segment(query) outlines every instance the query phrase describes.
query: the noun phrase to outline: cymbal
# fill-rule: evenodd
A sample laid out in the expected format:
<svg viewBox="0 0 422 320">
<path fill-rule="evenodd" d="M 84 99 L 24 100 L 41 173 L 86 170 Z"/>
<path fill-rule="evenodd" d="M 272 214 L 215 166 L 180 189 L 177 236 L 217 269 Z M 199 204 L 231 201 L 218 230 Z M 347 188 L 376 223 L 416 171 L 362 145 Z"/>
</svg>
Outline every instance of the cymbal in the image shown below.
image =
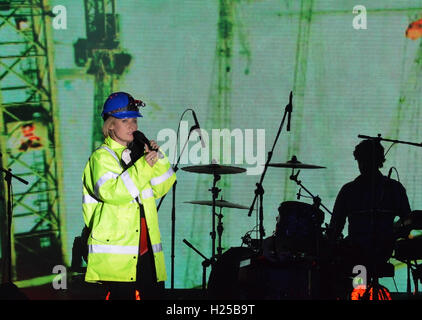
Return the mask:
<svg viewBox="0 0 422 320">
<path fill-rule="evenodd" d="M 315 169 L 326 168 L 326 167 L 308 164 L 301 163 L 301 162 L 297 160 L 296 156 L 293 156 L 291 160 L 290 160 L 285 163 L 274 163 L 267 165 L 270 167 L 288 168 L 297 169 Z"/>
<path fill-rule="evenodd" d="M 249 209 L 249 207 L 244 206 L 226 201 L 227 200 L 216 200 L 215 203 L 216 206 L 219 207 L 235 208 L 240 209 Z M 201 205 L 205 205 L 212 206 L 214 202 L 205 200 L 206 201 L 185 201 L 185 203 L 197 204 Z"/>
<path fill-rule="evenodd" d="M 190 172 L 198 173 L 203 174 L 234 174 L 241 173 L 246 171 L 246 169 L 238 167 L 221 165 L 215 164 L 210 164 L 208 165 L 202 165 L 186 167 L 182 168 L 182 170 Z"/>
</svg>

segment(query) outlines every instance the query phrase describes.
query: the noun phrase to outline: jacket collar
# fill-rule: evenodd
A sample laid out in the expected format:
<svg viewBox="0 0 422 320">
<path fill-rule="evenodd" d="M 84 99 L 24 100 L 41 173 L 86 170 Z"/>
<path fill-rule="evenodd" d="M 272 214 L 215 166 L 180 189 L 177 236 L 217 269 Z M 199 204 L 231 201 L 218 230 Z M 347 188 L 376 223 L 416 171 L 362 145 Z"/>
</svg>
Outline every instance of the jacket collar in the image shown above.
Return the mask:
<svg viewBox="0 0 422 320">
<path fill-rule="evenodd" d="M 128 148 L 114 140 L 109 136 L 104 140 L 104 144 L 115 152 L 119 158 L 120 159 L 121 159 L 121 155 L 124 150 Z"/>
</svg>

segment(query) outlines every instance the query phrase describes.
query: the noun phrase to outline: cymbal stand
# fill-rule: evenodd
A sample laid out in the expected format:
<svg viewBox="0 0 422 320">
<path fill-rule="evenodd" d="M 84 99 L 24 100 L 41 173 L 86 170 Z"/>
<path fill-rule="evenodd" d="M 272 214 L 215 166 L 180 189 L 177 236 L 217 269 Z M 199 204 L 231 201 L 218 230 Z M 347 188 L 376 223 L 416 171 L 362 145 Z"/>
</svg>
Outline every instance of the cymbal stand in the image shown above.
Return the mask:
<svg viewBox="0 0 422 320">
<path fill-rule="evenodd" d="M 290 92 L 290 102 L 286 105 L 283 117 L 281 122 L 272 147 L 271 151 L 268 152 L 267 160 L 265 164 L 264 169 L 261 175 L 260 180 L 257 184 L 256 182 L 255 196 L 251 205 L 248 214 L 249 218 L 252 214 L 253 209 L 254 211 L 255 204 L 259 196 L 259 231 L 260 235 L 259 242 L 259 250 L 262 251 L 263 249 L 263 238 L 265 235 L 265 231 L 263 225 L 263 196 L 264 192 L 263 183 L 268 167 L 268 166 L 271 161 L 273 154 L 274 150 L 280 135 L 287 115 L 290 121 L 290 117 L 292 110 L 292 106 L 291 102 L 292 98 L 292 92 Z M 287 131 L 290 131 L 290 125 L 288 120 L 287 127 Z"/>
<path fill-rule="evenodd" d="M 222 234 L 224 230 L 222 220 L 223 217 L 222 212 L 222 207 L 220 207 L 220 212 L 221 213 L 217 214 L 218 222 L 217 227 L 218 241 L 217 254 L 217 258 L 219 258 L 222 254 L 222 249 L 223 251 L 222 244 Z"/>
<path fill-rule="evenodd" d="M 211 265 L 212 261 L 206 257 L 190 243 L 185 239 L 183 239 L 183 241 L 186 245 L 192 249 L 204 259 L 204 260 L 202 263 L 203 270 L 202 281 L 202 290 L 205 291 L 206 289 L 206 271 L 207 267 Z"/>
<path fill-rule="evenodd" d="M 216 231 L 215 233 L 216 228 L 215 223 L 216 225 L 216 215 L 217 217 L 216 210 L 216 200 L 221 189 L 217 188 L 216 186 L 217 182 L 221 179 L 220 175 L 214 173 L 213 177 L 213 187 L 208 190 L 212 192 L 212 230 L 210 234 L 212 239 L 212 259 L 211 257 L 212 262 L 214 261 L 215 257 L 215 249 Z"/>
<path fill-rule="evenodd" d="M 264 217 L 263 214 L 264 210 L 263 209 L 263 203 L 264 187 L 263 189 L 262 184 L 256 184 L 257 187 L 255 191 L 256 196 L 260 197 L 259 198 L 258 203 L 259 201 L 259 236 L 260 234 L 259 243 L 259 247 L 261 251 L 263 248 L 263 239 L 265 235 L 265 232 L 263 224 Z"/>
</svg>

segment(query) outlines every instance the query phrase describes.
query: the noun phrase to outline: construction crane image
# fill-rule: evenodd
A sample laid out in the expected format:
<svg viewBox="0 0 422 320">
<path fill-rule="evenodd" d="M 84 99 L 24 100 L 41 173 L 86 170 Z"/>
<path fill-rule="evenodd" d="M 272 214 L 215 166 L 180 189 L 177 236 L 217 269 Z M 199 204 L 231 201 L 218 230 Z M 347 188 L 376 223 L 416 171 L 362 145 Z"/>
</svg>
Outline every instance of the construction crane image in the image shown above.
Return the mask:
<svg viewBox="0 0 422 320">
<path fill-rule="evenodd" d="M 101 145 L 103 140 L 102 131 L 102 122 L 98 115 L 101 114 L 103 104 L 109 94 L 116 90 L 118 80 L 130 64 L 131 56 L 125 52 L 120 46 L 119 31 L 119 17 L 116 13 L 116 9 L 115 0 L 84 0 L 86 28 L 87 39 L 78 39 L 74 46 L 75 52 L 75 62 L 78 67 L 87 67 L 87 73 L 94 76 L 94 101 L 92 135 L 92 150 Z"/>
<path fill-rule="evenodd" d="M 31 279 L 51 275 L 54 265 L 68 265 L 65 233 L 65 210 L 63 192 L 62 151 L 58 134 L 59 130 L 59 118 L 52 32 L 52 22 L 53 14 L 48 0 L 0 1 L 0 147 L 2 171 L 22 179 L 27 185 L 16 179 L 11 180 L 12 184 L 9 195 L 6 179 L 1 185 L 0 201 L 2 258 L 2 282 Z M 92 136 L 92 149 L 98 147 L 103 139 L 101 132 L 101 122 L 97 121 L 104 100 L 116 87 L 116 82 L 130 63 L 131 57 L 120 48 L 119 37 L 119 22 L 114 0 L 84 0 L 87 39 L 80 39 L 74 44 L 75 64 L 79 67 L 86 67 L 87 73 L 94 76 L 95 83 Z"/>
<path fill-rule="evenodd" d="M 12 1 L 0 1 L 0 136 L 1 164 L 4 173 L 8 171 L 22 179 L 11 179 L 12 186 L 9 190 L 5 180 L 1 185 L 1 208 L 2 278 L 3 282 L 36 278 L 51 275 L 52 269 L 55 265 L 66 264 L 65 257 L 66 248 L 64 218 L 62 164 L 59 130 L 57 92 L 54 65 L 54 58 L 52 32 L 52 14 L 48 0 L 26 0 Z"/>
</svg>

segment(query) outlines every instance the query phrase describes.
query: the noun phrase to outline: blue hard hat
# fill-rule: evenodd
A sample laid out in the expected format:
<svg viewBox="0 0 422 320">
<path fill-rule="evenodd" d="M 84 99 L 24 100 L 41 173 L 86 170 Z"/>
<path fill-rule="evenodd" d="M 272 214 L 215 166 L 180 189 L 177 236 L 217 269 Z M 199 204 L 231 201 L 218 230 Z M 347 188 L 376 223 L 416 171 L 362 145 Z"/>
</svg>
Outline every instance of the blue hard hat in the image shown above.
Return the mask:
<svg viewBox="0 0 422 320">
<path fill-rule="evenodd" d="M 119 119 L 130 118 L 143 117 L 139 112 L 139 107 L 146 105 L 140 100 L 135 100 L 130 94 L 123 92 L 115 92 L 110 95 L 105 102 L 103 108 L 101 115 L 105 121 L 110 115 Z"/>
</svg>

